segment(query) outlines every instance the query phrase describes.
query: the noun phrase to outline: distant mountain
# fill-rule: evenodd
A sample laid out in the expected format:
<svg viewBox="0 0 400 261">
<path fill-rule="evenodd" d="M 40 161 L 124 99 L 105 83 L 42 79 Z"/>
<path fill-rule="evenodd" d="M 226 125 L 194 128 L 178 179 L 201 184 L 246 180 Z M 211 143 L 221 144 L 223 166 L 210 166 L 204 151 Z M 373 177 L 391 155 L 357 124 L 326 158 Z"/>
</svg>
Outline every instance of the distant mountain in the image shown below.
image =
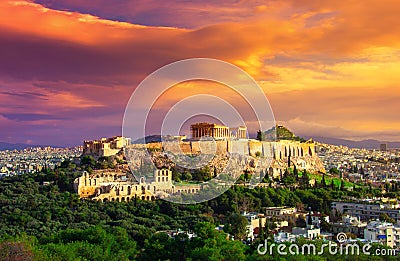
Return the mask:
<svg viewBox="0 0 400 261">
<path fill-rule="evenodd" d="M 310 137 L 314 140 L 323 143 L 335 145 L 339 146 L 340 145 L 346 146 L 350 148 L 356 148 L 375 149 L 379 149 L 380 145 L 380 144 L 384 143 L 388 145 L 388 148 L 400 148 L 400 142 L 388 142 L 371 139 L 356 141 L 343 139 L 324 137 Z"/>
<path fill-rule="evenodd" d="M 162 141 L 161 136 L 162 135 L 149 135 L 151 136 L 147 136 L 144 138 L 140 138 L 132 142 L 132 144 L 141 144 L 155 142 L 160 142 Z"/>
<path fill-rule="evenodd" d="M 29 144 L 17 143 L 13 144 L 13 143 L 0 142 L 0 150 L 21 150 L 25 149 L 29 147 L 44 147 L 41 145 L 35 145 Z"/>
<path fill-rule="evenodd" d="M 178 141 L 177 137 L 172 135 L 163 135 L 165 136 L 157 135 L 149 135 L 144 138 L 140 138 L 133 141 L 132 144 L 137 144 L 152 143 L 157 142 L 174 141 Z"/>
</svg>

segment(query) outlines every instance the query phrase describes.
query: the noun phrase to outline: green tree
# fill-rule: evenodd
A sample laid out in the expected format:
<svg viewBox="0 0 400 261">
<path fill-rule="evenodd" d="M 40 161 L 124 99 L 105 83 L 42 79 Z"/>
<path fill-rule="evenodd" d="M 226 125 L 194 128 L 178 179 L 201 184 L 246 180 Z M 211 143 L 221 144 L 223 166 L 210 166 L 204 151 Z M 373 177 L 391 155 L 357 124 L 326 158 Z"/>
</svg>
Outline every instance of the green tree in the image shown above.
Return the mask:
<svg viewBox="0 0 400 261">
<path fill-rule="evenodd" d="M 238 240 L 242 240 L 246 239 L 247 233 L 247 226 L 248 222 L 246 218 L 240 214 L 238 213 L 231 213 L 227 218 L 224 227 L 224 231 L 234 236 L 234 238 Z"/>
<path fill-rule="evenodd" d="M 188 181 L 192 179 L 192 176 L 190 172 L 189 171 L 185 171 L 182 176 L 183 181 L 184 180 L 187 180 Z"/>
<path fill-rule="evenodd" d="M 85 166 L 89 166 L 93 168 L 96 166 L 96 160 L 92 157 L 94 156 L 86 155 L 84 156 L 82 156 L 81 161 L 81 165 Z"/>
<path fill-rule="evenodd" d="M 308 175 L 306 169 L 304 169 L 302 175 L 302 184 L 306 187 L 310 186 L 309 185 L 310 180 Z"/>
<path fill-rule="evenodd" d="M 245 260 L 245 246 L 242 242 L 238 241 L 232 241 L 228 239 L 226 234 L 215 230 L 212 224 L 203 222 L 196 225 L 195 232 L 199 237 L 193 239 L 192 246 L 192 250 L 189 256 L 194 260 L 233 260 Z"/>
<path fill-rule="evenodd" d="M 339 175 L 340 172 L 339 171 L 337 168 L 334 167 L 329 169 L 329 173 L 332 174 Z"/>
<path fill-rule="evenodd" d="M 339 190 L 342 191 L 344 190 L 344 182 L 342 178 L 341 180 Z"/>
<path fill-rule="evenodd" d="M 380 220 L 394 224 L 396 224 L 396 220 L 390 217 L 385 213 L 381 213 L 379 216 L 379 218 Z"/>
<path fill-rule="evenodd" d="M 257 140 L 262 141 L 266 140 L 265 139 L 265 133 L 260 130 L 257 132 Z"/>
<path fill-rule="evenodd" d="M 321 186 L 324 188 L 327 186 L 325 178 L 325 174 L 324 172 L 321 180 Z"/>
<path fill-rule="evenodd" d="M 171 254 L 171 240 L 168 234 L 161 232 L 155 234 L 145 241 L 144 251 L 141 256 L 142 261 L 143 260 L 165 260 L 172 259 Z"/>
<path fill-rule="evenodd" d="M 305 219 L 301 216 L 299 216 L 296 220 L 295 224 L 297 228 L 298 227 L 306 227 L 307 224 L 306 223 Z"/>
</svg>

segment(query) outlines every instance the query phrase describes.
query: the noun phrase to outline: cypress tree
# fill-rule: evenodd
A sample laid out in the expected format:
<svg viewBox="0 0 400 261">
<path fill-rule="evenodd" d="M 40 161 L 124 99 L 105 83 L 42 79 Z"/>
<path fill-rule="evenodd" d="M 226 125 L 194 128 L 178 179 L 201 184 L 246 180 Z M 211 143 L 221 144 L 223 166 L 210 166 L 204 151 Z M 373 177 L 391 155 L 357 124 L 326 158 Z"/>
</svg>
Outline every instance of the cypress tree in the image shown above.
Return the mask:
<svg viewBox="0 0 400 261">
<path fill-rule="evenodd" d="M 326 187 L 325 174 L 325 172 L 322 177 L 321 184 L 322 187 Z"/>
<path fill-rule="evenodd" d="M 259 236 L 260 240 L 264 240 L 265 239 L 264 234 L 262 223 L 262 218 L 259 218 Z"/>
<path fill-rule="evenodd" d="M 341 180 L 340 187 L 340 191 L 343 191 L 344 189 L 344 182 L 342 178 Z"/>
</svg>

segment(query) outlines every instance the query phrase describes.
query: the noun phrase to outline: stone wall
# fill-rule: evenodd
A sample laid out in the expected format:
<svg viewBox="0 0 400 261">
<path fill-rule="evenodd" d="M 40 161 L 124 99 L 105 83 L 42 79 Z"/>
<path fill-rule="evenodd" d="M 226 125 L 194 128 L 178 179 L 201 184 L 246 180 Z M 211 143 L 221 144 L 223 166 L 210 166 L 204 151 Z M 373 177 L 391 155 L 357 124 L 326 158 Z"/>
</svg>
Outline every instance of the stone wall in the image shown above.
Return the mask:
<svg viewBox="0 0 400 261">
<path fill-rule="evenodd" d="M 285 140 L 275 142 L 271 142 L 254 140 L 218 140 L 216 141 L 189 141 L 177 143 L 166 142 L 162 143 L 150 143 L 142 146 L 146 146 L 149 148 L 157 148 L 159 152 L 166 151 L 171 151 L 175 153 L 195 154 L 203 153 L 212 154 L 216 154 L 216 158 L 227 157 L 232 153 L 238 153 L 242 155 L 248 155 L 254 158 L 263 157 L 271 159 L 271 166 L 268 173 L 275 178 L 279 178 L 289 166 L 289 159 L 291 167 L 296 166 L 298 170 L 306 169 L 310 172 L 325 172 L 324 167 L 315 150 L 315 144 L 312 142 L 304 142 Z M 247 169 L 251 171 L 253 167 L 249 166 Z M 214 166 L 215 161 L 209 163 Z M 221 169 L 219 166 L 217 169 Z"/>
<path fill-rule="evenodd" d="M 133 176 L 122 172 L 106 171 L 98 170 L 91 174 L 85 172 L 74 181 L 74 188 L 80 198 L 89 198 L 94 200 L 107 201 L 128 201 L 135 198 L 139 198 L 145 200 L 154 200 L 157 195 L 165 193 L 174 193 L 174 186 L 172 182 L 172 174 L 170 170 L 166 169 L 162 169 L 154 171 L 154 178 L 148 181 L 144 179 L 137 182 Z"/>
<path fill-rule="evenodd" d="M 247 155 L 253 155 L 260 154 L 263 156 L 268 156 L 273 154 L 274 158 L 279 159 L 287 158 L 289 156 L 296 157 L 315 156 L 315 144 L 311 142 L 302 143 L 297 141 L 292 141 L 284 140 L 276 142 L 272 142 L 253 140 L 219 140 L 215 141 L 190 141 L 180 142 L 178 146 L 176 142 L 157 142 L 145 144 L 133 144 L 131 147 L 143 148 L 145 145 L 148 149 L 167 150 L 175 152 L 181 151 L 186 154 L 210 153 L 214 154 L 215 150 L 216 154 L 237 153 Z"/>
</svg>

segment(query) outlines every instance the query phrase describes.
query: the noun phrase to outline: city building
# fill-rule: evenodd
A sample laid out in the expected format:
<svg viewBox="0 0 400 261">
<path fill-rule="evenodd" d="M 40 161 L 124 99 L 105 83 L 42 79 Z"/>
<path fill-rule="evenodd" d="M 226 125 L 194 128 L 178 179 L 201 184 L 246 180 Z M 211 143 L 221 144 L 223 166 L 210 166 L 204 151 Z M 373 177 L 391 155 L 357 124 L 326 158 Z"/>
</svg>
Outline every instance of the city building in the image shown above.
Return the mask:
<svg viewBox="0 0 400 261">
<path fill-rule="evenodd" d="M 291 242 L 295 242 L 296 238 L 296 236 L 288 232 L 279 232 L 276 234 L 274 234 L 274 242 L 278 243 Z"/>
<path fill-rule="evenodd" d="M 293 235 L 295 236 L 299 236 L 303 237 L 307 239 L 314 240 L 319 238 L 321 233 L 319 228 L 316 228 L 312 225 L 307 225 L 307 227 L 306 228 L 298 227 L 293 227 L 292 232 Z"/>
<path fill-rule="evenodd" d="M 355 217 L 350 215 L 343 215 L 341 221 L 332 223 L 332 231 L 334 234 L 343 233 L 351 233 L 360 238 L 364 238 L 364 230 L 367 226 L 367 222 L 365 222 L 361 221 L 359 217 Z"/>
<path fill-rule="evenodd" d="M 50 170 L 54 169 L 62 164 L 62 162 L 70 162 L 74 163 L 82 154 L 82 147 L 68 148 L 35 147 L 19 150 L 8 150 L 0 151 L 0 176 L 10 176 L 24 174 L 31 174 L 40 172 L 46 170 Z"/>
<path fill-rule="evenodd" d="M 108 138 L 102 138 L 99 140 L 85 140 L 83 144 L 83 155 L 92 155 L 98 157 L 105 157 L 112 156 L 116 154 L 121 151 L 121 149 L 128 145 L 130 145 L 131 141 L 131 139 L 120 136 L 114 136 L 116 137 Z"/>
<path fill-rule="evenodd" d="M 395 159 L 400 157 L 399 150 L 392 149 L 388 149 L 387 146 L 382 146 L 383 151 L 379 147 L 375 149 L 367 149 L 349 148 L 345 146 L 336 146 L 334 145 L 317 143 L 316 145 L 320 148 L 318 154 L 318 155 L 324 163 L 325 169 L 337 169 L 345 180 L 356 183 L 360 181 L 364 182 L 368 182 L 371 186 L 376 187 L 384 186 L 386 182 L 396 181 L 400 181 L 400 176 L 399 172 L 400 166 L 400 162 Z"/>
<path fill-rule="evenodd" d="M 251 224 L 253 228 L 258 228 L 260 225 L 264 227 L 265 225 L 266 219 L 264 215 L 262 214 L 251 212 L 249 213 L 245 212 L 241 214 L 248 220 L 249 224 Z"/>
<path fill-rule="evenodd" d="M 266 216 L 275 218 L 287 221 L 290 224 L 294 225 L 298 219 L 301 219 L 306 220 L 307 216 L 307 212 L 303 212 L 299 211 L 294 207 L 288 207 L 284 206 L 282 207 L 269 207 L 265 209 Z"/>
<path fill-rule="evenodd" d="M 211 137 L 215 139 L 246 139 L 247 137 L 247 129 L 245 126 L 241 126 L 234 128 L 230 128 L 226 126 L 225 126 L 212 123 L 201 122 L 203 123 L 199 123 L 193 124 L 191 125 L 191 129 L 192 139 L 199 139 L 203 137 Z"/>
<path fill-rule="evenodd" d="M 384 222 L 378 220 L 370 222 L 364 230 L 364 239 L 370 242 L 378 242 L 392 248 L 395 247 L 399 247 L 400 245 L 400 227 L 394 226 L 392 223 Z"/>
<path fill-rule="evenodd" d="M 195 184 L 189 185 L 174 185 L 172 181 L 172 172 L 168 169 L 156 169 L 154 172 L 154 176 L 147 181 L 143 176 L 138 182 L 132 175 L 128 177 L 126 173 L 109 171 L 96 171 L 92 174 L 84 172 L 82 176 L 74 180 L 74 188 L 75 190 L 81 198 L 87 198 L 104 202 L 109 201 L 129 201 L 136 198 L 144 200 L 153 200 L 157 197 L 166 197 L 173 194 L 180 193 L 197 193 L 201 189 L 200 185 Z"/>
<path fill-rule="evenodd" d="M 400 208 L 398 208 L 398 205 L 382 204 L 379 203 L 375 204 L 370 204 L 363 202 L 332 202 L 331 207 L 333 212 L 339 212 L 342 214 L 347 214 L 353 216 L 358 217 L 362 220 L 367 221 L 373 219 L 379 219 L 381 214 L 387 214 L 391 218 L 399 222 L 400 216 Z"/>
<path fill-rule="evenodd" d="M 295 207 L 288 207 L 284 206 L 282 207 L 268 207 L 265 209 L 265 213 L 267 216 L 276 217 L 280 217 L 286 214 L 292 214 L 298 211 L 296 209 Z"/>
<path fill-rule="evenodd" d="M 321 228 L 321 223 L 324 221 L 328 223 L 329 223 L 329 216 L 327 215 L 322 214 L 318 212 L 312 212 L 311 215 L 307 215 L 306 218 L 306 223 L 308 224 L 310 217 L 311 219 L 311 223 L 317 228 Z"/>
</svg>

